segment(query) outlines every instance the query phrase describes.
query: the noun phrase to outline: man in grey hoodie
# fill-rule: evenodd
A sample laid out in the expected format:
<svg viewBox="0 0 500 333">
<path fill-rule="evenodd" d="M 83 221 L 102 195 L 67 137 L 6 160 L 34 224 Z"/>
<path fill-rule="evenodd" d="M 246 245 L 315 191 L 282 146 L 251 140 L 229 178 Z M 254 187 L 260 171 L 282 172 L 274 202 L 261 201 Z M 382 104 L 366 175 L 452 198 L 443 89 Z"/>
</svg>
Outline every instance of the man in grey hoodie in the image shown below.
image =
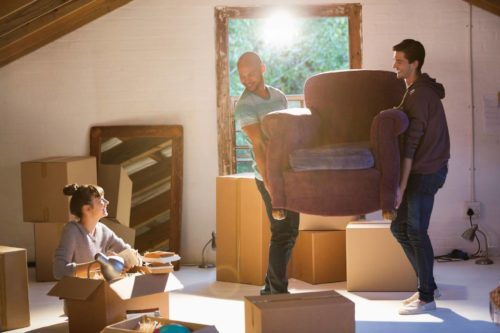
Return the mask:
<svg viewBox="0 0 500 333">
<path fill-rule="evenodd" d="M 448 161 L 450 157 L 450 141 L 445 113 L 441 100 L 445 95 L 444 86 L 421 71 L 425 56 L 425 49 L 420 42 L 410 39 L 406 39 L 393 47 L 394 55 L 393 67 L 396 71 L 398 79 L 404 79 L 407 89 L 400 106 L 407 115 L 410 121 L 409 127 L 403 136 L 403 150 L 400 183 L 395 205 L 397 209 L 397 216 L 391 225 L 391 231 L 402 247 L 416 273 L 418 280 L 418 291 L 408 299 L 403 301 L 403 306 L 398 312 L 403 315 L 418 314 L 428 312 L 436 309 L 435 297 L 439 297 L 439 291 L 434 280 L 433 271 L 434 255 L 432 245 L 427 232 L 433 207 L 434 197 L 437 192 L 444 184 L 448 170 Z"/>
</svg>

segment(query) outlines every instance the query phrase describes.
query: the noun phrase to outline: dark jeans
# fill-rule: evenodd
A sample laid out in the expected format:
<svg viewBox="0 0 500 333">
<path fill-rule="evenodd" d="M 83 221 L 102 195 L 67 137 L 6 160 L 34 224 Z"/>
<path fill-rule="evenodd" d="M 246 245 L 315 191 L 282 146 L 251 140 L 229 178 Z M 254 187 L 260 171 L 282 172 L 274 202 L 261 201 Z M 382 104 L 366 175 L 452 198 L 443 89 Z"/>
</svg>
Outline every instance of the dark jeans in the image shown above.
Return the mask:
<svg viewBox="0 0 500 333">
<path fill-rule="evenodd" d="M 444 185 L 448 170 L 447 164 L 435 173 L 431 174 L 410 174 L 406 190 L 403 196 L 402 202 L 397 212 L 397 216 L 391 225 L 391 231 L 402 247 L 412 266 L 416 273 L 418 281 L 419 300 L 426 302 L 430 302 L 434 300 L 434 291 L 437 287 L 434 279 L 433 272 L 434 255 L 432 245 L 428 233 L 428 229 L 434 201 L 434 197 L 438 190 Z"/>
<path fill-rule="evenodd" d="M 266 207 L 267 214 L 270 222 L 271 238 L 269 249 L 268 268 L 265 281 L 264 292 L 273 294 L 278 293 L 288 293 L 288 285 L 287 266 L 298 234 L 299 220 L 299 213 L 287 211 L 285 220 L 275 220 L 272 216 L 272 209 L 271 198 L 262 181 L 256 179 L 256 183 Z"/>
</svg>

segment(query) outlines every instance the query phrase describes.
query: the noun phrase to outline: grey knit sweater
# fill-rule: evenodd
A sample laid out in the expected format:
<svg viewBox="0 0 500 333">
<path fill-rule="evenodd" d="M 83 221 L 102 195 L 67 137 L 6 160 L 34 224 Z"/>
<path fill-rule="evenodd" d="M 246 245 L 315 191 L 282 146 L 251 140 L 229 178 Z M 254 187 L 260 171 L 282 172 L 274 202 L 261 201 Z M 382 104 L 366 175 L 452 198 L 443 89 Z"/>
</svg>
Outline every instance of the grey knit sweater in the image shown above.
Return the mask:
<svg viewBox="0 0 500 333">
<path fill-rule="evenodd" d="M 115 234 L 111 229 L 99 222 L 97 223 L 94 236 L 89 233 L 81 224 L 76 221 L 71 221 L 64 226 L 58 248 L 56 249 L 54 254 L 53 271 L 54 277 L 58 280 L 65 276 L 74 276 L 75 268 L 76 264 L 93 261 L 96 253 L 101 252 L 106 254 L 109 250 L 118 253 L 126 249 L 131 247 Z"/>
</svg>

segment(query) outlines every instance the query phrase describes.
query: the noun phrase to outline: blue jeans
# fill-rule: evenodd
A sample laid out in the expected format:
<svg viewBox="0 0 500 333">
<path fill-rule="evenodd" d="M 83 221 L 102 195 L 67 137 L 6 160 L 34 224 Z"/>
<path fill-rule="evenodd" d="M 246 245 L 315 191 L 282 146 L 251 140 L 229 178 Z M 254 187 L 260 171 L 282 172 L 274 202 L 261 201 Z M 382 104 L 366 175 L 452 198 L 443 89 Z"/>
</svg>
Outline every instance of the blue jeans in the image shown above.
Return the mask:
<svg viewBox="0 0 500 333">
<path fill-rule="evenodd" d="M 266 207 L 266 211 L 270 222 L 271 236 L 269 250 L 268 267 L 265 280 L 264 293 L 288 293 L 288 285 L 287 266 L 298 234 L 299 220 L 299 213 L 290 211 L 286 211 L 286 219 L 281 221 L 273 219 L 272 214 L 272 209 L 271 198 L 262 181 L 256 179 L 256 183 Z"/>
<path fill-rule="evenodd" d="M 434 279 L 433 272 L 434 254 L 431 242 L 428 233 L 428 229 L 434 201 L 434 197 L 438 190 L 444 185 L 448 170 L 447 164 L 433 174 L 410 174 L 400 207 L 397 211 L 397 216 L 391 225 L 391 232 L 401 245 L 413 268 L 418 278 L 418 284 L 419 300 L 426 302 L 430 302 L 434 300 L 434 291 L 437 287 Z"/>
</svg>

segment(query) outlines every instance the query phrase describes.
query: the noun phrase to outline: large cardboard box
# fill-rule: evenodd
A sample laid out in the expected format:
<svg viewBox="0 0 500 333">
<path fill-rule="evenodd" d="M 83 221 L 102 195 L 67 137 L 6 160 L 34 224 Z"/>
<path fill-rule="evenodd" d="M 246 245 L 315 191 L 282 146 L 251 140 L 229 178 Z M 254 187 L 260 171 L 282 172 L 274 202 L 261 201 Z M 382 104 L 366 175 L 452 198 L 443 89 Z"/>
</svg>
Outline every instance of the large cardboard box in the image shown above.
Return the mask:
<svg viewBox="0 0 500 333">
<path fill-rule="evenodd" d="M 130 226 L 130 220 L 132 196 L 132 182 L 127 173 L 120 165 L 111 165 L 101 164 L 99 170 L 99 179 L 98 184 L 105 190 L 105 196 L 109 202 L 107 209 L 109 218 L 114 218 L 125 226 Z"/>
<path fill-rule="evenodd" d="M 168 317 L 169 301 L 168 292 L 174 290 L 182 288 L 182 284 L 172 273 L 164 274 L 132 275 L 116 281 L 110 282 L 102 280 L 85 279 L 72 277 L 65 277 L 60 281 L 49 291 L 48 295 L 63 298 L 66 304 L 70 333 L 98 333 L 106 326 L 126 319 L 127 310 L 149 310 L 157 308 L 162 316 Z"/>
<path fill-rule="evenodd" d="M 101 333 L 122 333 L 137 332 L 140 322 L 155 321 L 160 325 L 179 324 L 187 328 L 194 333 L 218 333 L 218 330 L 212 325 L 206 325 L 188 322 L 173 320 L 161 317 L 142 316 L 138 317 L 119 322 L 108 326 L 101 331 Z"/>
<path fill-rule="evenodd" d="M 370 221 L 368 222 L 352 222 L 347 226 L 346 233 L 346 250 L 347 262 L 346 266 L 347 276 L 347 291 L 415 291 L 417 286 L 416 275 L 402 249 L 398 242 L 394 238 L 390 230 L 390 222 L 378 221 Z"/>
<path fill-rule="evenodd" d="M 309 230 L 313 231 L 326 230 L 345 230 L 349 222 L 357 220 L 360 216 L 325 216 L 313 215 L 301 213 L 300 216 L 300 221 L 299 230 Z"/>
<path fill-rule="evenodd" d="M 21 164 L 22 200 L 23 206 L 23 219 L 27 222 L 42 222 L 65 223 L 72 219 L 69 209 L 69 201 L 70 197 L 63 194 L 63 190 L 64 186 L 71 183 L 86 184 L 97 184 L 96 159 L 90 156 L 74 156 L 70 157 L 55 157 L 23 162 Z"/>
<path fill-rule="evenodd" d="M 324 291 L 320 292 L 313 292 L 290 294 L 279 294 L 263 296 L 249 296 L 245 297 L 245 333 L 262 333 L 273 332 L 300 333 L 311 332 L 318 333 L 353 333 L 355 330 L 355 307 L 353 302 L 337 293 L 333 291 Z"/>
<path fill-rule="evenodd" d="M 264 284 L 268 261 L 270 234 L 270 227 L 264 203 L 257 188 L 253 174 L 241 174 L 236 175 L 216 177 L 216 226 L 217 238 L 216 269 L 217 281 L 233 282 L 257 285 Z"/>
<path fill-rule="evenodd" d="M 340 230 L 334 231 L 300 231 L 292 255 L 292 270 L 291 277 L 313 284 L 337 282 L 346 280 L 346 258 L 345 231 Z"/>
<path fill-rule="evenodd" d="M 41 282 L 55 281 L 53 274 L 53 263 L 54 253 L 59 244 L 63 228 L 66 225 L 62 223 L 34 223 L 35 254 L 35 265 L 36 281 Z"/>
<path fill-rule="evenodd" d="M 30 326 L 30 315 L 29 308 L 28 287 L 27 262 L 27 253 L 26 249 L 3 246 L 0 246 L 0 331 L 8 330 Z"/>
</svg>

